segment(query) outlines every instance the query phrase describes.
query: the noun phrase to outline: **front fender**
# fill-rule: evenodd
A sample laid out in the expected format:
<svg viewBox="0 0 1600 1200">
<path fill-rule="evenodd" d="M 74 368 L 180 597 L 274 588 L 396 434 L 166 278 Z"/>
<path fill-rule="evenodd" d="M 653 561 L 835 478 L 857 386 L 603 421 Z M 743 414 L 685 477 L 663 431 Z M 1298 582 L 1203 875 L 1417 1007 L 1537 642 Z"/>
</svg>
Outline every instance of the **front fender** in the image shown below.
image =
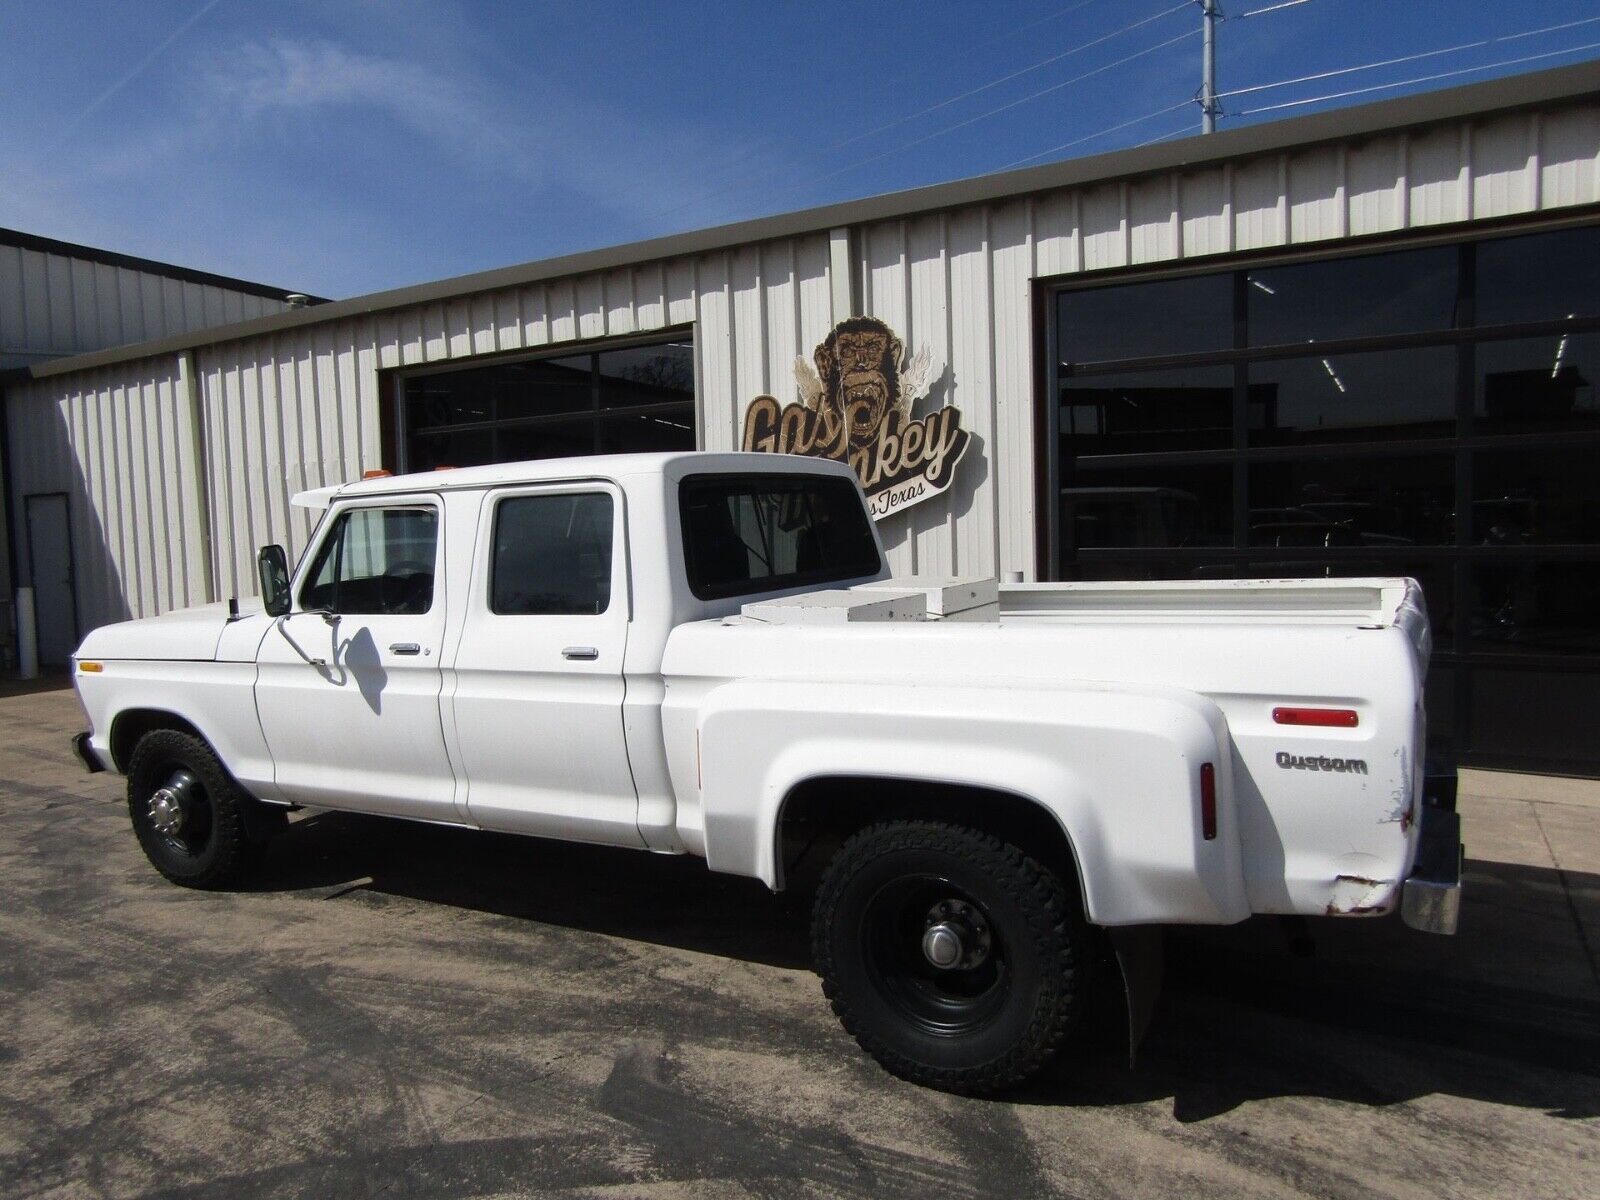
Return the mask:
<svg viewBox="0 0 1600 1200">
<path fill-rule="evenodd" d="M 99 673 L 75 675 L 75 683 L 92 728 L 90 745 L 106 763 L 112 763 L 110 736 L 119 715 L 138 710 L 154 710 L 178 715 L 199 731 L 234 777 L 251 794 L 264 799 L 283 800 L 273 780 L 272 762 L 256 714 L 254 695 L 255 662 L 172 662 L 106 659 Z"/>
<path fill-rule="evenodd" d="M 1090 920 L 1107 925 L 1178 922 L 1228 923 L 1248 917 L 1233 804 L 1226 726 L 1220 710 L 1206 698 L 1180 689 L 1099 685 L 1037 686 L 884 685 L 795 681 L 739 680 L 718 687 L 706 696 L 698 720 L 706 858 L 711 869 L 755 876 L 776 888 L 778 823 L 785 798 L 806 779 L 842 775 L 970 786 L 1008 792 L 1043 806 L 1059 822 L 1075 852 Z M 1218 829 L 1214 840 L 1203 838 L 1199 815 L 1200 765 L 1212 762 L 1217 773 Z"/>
</svg>

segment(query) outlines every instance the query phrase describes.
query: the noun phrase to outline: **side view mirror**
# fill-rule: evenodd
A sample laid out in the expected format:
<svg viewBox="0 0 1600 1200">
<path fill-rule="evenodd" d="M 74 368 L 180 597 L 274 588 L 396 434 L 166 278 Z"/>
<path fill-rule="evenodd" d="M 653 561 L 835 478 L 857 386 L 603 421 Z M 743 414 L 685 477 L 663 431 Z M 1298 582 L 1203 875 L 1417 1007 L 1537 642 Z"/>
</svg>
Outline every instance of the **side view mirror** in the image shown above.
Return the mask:
<svg viewBox="0 0 1600 1200">
<path fill-rule="evenodd" d="M 273 544 L 262 547 L 258 554 L 258 575 L 267 616 L 278 617 L 287 614 L 291 608 L 290 579 L 285 549 L 281 545 Z"/>
</svg>

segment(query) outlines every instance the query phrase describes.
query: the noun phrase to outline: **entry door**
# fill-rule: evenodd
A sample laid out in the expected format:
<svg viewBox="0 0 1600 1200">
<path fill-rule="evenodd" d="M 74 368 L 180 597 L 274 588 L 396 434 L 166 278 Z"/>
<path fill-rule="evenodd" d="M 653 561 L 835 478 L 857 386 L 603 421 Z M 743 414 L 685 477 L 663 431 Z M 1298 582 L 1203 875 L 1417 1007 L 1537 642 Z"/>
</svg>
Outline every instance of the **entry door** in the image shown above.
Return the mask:
<svg viewBox="0 0 1600 1200">
<path fill-rule="evenodd" d="M 277 619 L 262 642 L 258 657 L 257 709 L 274 765 L 274 780 L 287 800 L 310 805 L 428 819 L 453 820 L 454 779 L 442 734 L 440 649 L 445 627 L 446 590 L 436 574 L 442 561 L 441 514 L 434 500 L 386 499 L 382 503 L 347 506 L 329 515 L 324 534 L 295 585 L 292 613 Z"/>
<path fill-rule="evenodd" d="M 65 492 L 30 495 L 25 500 L 28 541 L 34 591 L 38 657 L 42 665 L 64 666 L 79 643 L 68 498 Z"/>
<path fill-rule="evenodd" d="M 637 801 L 623 729 L 623 658 L 628 632 L 627 570 L 620 495 L 601 485 L 508 491 L 491 497 L 484 507 L 468 613 L 453 666 L 451 707 L 470 818 L 484 828 L 617 845 L 644 846 L 637 827 Z"/>
</svg>

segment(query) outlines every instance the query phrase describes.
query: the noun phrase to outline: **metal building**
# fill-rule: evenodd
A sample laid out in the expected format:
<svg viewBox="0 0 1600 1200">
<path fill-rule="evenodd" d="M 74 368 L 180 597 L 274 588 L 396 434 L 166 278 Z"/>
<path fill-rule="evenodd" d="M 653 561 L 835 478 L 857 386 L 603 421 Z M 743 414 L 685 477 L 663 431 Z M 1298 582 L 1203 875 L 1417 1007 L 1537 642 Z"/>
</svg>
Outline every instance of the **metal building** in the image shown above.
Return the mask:
<svg viewBox="0 0 1600 1200">
<path fill-rule="evenodd" d="M 268 316 L 314 300 L 282 289 L 6 229 L 0 229 L 0 379 L 9 370 L 100 350 Z M 27 496 L 17 516 L 21 529 L 12 535 L 30 539 L 54 569 L 47 572 L 57 585 L 45 602 L 59 610 L 73 606 L 72 557 L 65 551 L 71 535 L 70 497 L 65 490 L 20 493 L 7 487 L 0 496 L 0 514 L 8 510 L 18 496 Z M 13 619 L 10 607 L 16 552 L 0 557 L 0 645 L 10 645 Z M 48 651 L 59 658 L 61 642 L 71 637 L 76 621 L 70 621 Z"/>
<path fill-rule="evenodd" d="M 1423 579 L 1439 640 L 1429 699 L 1435 725 L 1471 762 L 1594 773 L 1600 766 L 1586 717 L 1600 693 L 1600 475 L 1580 463 L 1600 449 L 1600 420 L 1590 380 L 1600 361 L 1600 64 L 1591 63 L 874 198 L 462 277 L 34 365 L 4 385 L 13 502 L 52 492 L 69 496 L 78 622 L 51 645 L 102 622 L 253 592 L 255 548 L 277 540 L 297 554 L 310 529 L 289 495 L 377 468 L 420 469 L 502 459 L 675 446 L 735 449 L 790 404 L 819 405 L 855 323 L 878 351 L 892 406 L 897 386 L 919 420 L 953 408 L 952 461 L 939 481 L 917 478 L 880 525 L 897 571 L 1074 578 L 1403 573 Z M 868 458 L 925 446 L 880 434 Z M 882 379 L 842 398 L 865 412 Z"/>
</svg>

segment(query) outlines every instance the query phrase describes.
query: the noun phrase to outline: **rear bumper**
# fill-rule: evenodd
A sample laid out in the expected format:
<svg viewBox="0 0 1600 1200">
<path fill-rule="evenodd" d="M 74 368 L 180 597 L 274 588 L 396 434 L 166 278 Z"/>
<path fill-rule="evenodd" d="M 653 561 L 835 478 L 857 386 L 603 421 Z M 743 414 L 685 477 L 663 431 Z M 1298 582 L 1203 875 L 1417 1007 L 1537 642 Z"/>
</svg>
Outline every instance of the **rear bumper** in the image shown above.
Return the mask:
<svg viewBox="0 0 1600 1200">
<path fill-rule="evenodd" d="M 1425 932 L 1453 935 L 1457 929 L 1461 891 L 1462 850 L 1459 815 L 1450 809 L 1424 804 L 1421 808 L 1418 848 L 1412 873 L 1403 883 L 1401 914 L 1406 925 Z"/>
<path fill-rule="evenodd" d="M 73 750 L 76 756 L 90 774 L 104 772 L 106 767 L 90 744 L 91 733 L 85 731 L 74 735 L 71 740 Z"/>
</svg>

